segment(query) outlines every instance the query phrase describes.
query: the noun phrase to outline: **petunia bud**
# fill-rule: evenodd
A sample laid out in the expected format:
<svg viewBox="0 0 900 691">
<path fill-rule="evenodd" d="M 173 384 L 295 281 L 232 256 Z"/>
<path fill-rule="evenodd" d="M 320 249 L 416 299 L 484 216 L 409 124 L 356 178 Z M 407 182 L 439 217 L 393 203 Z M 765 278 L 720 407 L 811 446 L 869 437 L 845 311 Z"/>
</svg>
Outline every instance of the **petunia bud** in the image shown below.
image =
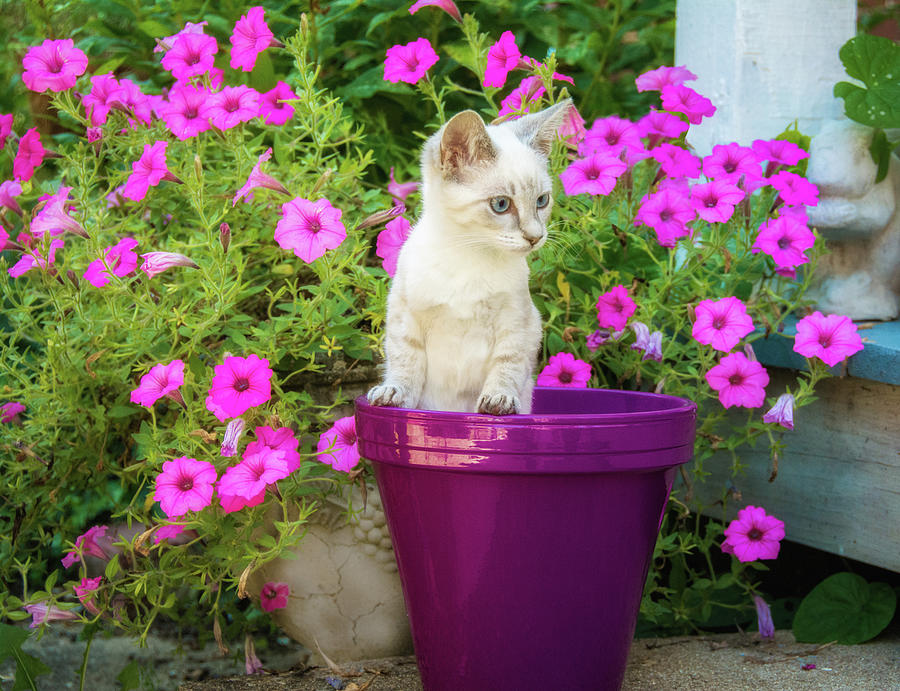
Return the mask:
<svg viewBox="0 0 900 691">
<path fill-rule="evenodd" d="M 163 252 L 151 252 L 140 255 L 145 259 L 140 268 L 151 278 L 157 274 L 176 266 L 185 266 L 193 268 L 200 268 L 191 258 L 179 253 Z"/>
<path fill-rule="evenodd" d="M 203 171 L 202 166 L 202 162 L 199 156 L 195 154 L 194 161 L 194 169 L 195 175 L 198 181 L 202 179 L 202 175 Z"/>
<path fill-rule="evenodd" d="M 371 227 L 377 226 L 387 222 L 400 215 L 405 211 L 405 206 L 401 205 L 397 206 L 395 205 L 388 209 L 382 209 L 370 215 L 357 225 L 356 230 L 360 230 Z"/>
<path fill-rule="evenodd" d="M 244 421 L 240 418 L 235 418 L 229 422 L 226 428 L 220 451 L 221 455 L 225 457 L 233 457 L 237 452 L 237 447 L 244 430 Z"/>
<path fill-rule="evenodd" d="M 790 430 L 794 430 L 793 418 L 794 397 L 789 392 L 781 395 L 773 406 L 763 417 L 763 421 L 769 423 L 776 423 Z"/>
<path fill-rule="evenodd" d="M 231 236 L 231 232 L 229 224 L 225 222 L 220 224 L 219 232 L 220 230 L 220 241 L 223 248 L 223 252 L 227 253 L 230 243 Z"/>
<path fill-rule="evenodd" d="M 66 276 L 76 289 L 79 287 L 79 280 L 76 273 L 70 269 L 66 271 Z"/>
<path fill-rule="evenodd" d="M 755 594 L 753 598 L 757 613 L 758 621 L 758 628 L 761 638 L 770 640 L 774 639 L 775 629 L 770 608 L 763 598 Z"/>
</svg>

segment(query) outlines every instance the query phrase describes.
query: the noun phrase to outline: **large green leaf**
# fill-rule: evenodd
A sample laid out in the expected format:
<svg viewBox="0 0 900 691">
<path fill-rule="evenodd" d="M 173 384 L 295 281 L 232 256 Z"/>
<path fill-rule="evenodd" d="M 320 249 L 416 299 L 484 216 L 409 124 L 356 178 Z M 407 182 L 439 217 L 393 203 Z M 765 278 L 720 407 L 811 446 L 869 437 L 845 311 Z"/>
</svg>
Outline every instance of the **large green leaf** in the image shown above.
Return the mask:
<svg viewBox="0 0 900 691">
<path fill-rule="evenodd" d="M 19 691 L 23 689 L 36 689 L 35 680 L 37 676 L 51 672 L 50 668 L 37 658 L 22 651 L 21 647 L 23 643 L 29 636 L 26 631 L 18 627 L 0 623 L 0 663 L 12 656 L 16 664 L 15 678 L 11 691 Z"/>
<path fill-rule="evenodd" d="M 867 641 L 879 634 L 891 622 L 896 606 L 896 593 L 885 583 L 869 583 L 858 575 L 848 572 L 842 572 L 828 577 L 813 589 L 802 601 L 793 622 L 793 631 L 797 641 L 809 643 L 825 643 L 833 641 L 843 644 L 855 644 Z"/>
<path fill-rule="evenodd" d="M 846 82 L 840 82 L 834 86 L 834 95 L 844 99 L 846 114 L 853 120 L 874 127 L 892 128 L 900 126 L 900 47 L 888 38 L 860 34 L 841 46 L 840 56 L 848 75 L 863 82 L 866 88 Z"/>
</svg>

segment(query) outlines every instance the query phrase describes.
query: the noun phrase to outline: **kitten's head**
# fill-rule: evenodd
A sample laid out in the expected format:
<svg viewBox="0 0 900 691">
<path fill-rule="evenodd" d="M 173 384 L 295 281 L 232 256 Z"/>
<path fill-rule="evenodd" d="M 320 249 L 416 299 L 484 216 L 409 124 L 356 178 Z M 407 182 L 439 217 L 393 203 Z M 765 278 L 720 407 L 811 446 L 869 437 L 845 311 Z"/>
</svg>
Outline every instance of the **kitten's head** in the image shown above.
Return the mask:
<svg viewBox="0 0 900 691">
<path fill-rule="evenodd" d="M 487 247 L 525 254 L 542 246 L 546 238 L 546 228 L 552 205 L 552 182 L 547 169 L 550 149 L 571 102 L 567 100 L 542 111 L 497 125 L 486 125 L 478 114 L 470 110 L 455 115 L 425 144 L 422 159 L 423 191 L 426 214 L 434 214 L 458 243 L 474 247 Z"/>
</svg>

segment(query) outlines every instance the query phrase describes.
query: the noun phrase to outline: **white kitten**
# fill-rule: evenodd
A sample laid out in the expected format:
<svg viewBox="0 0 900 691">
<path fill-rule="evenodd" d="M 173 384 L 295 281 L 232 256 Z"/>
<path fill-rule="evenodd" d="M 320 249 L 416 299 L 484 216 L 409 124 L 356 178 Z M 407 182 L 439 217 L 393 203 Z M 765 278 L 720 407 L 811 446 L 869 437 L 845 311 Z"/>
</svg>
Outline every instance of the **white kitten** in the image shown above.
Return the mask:
<svg viewBox="0 0 900 691">
<path fill-rule="evenodd" d="M 500 415 L 531 412 L 532 375 L 541 341 L 541 320 L 529 294 L 526 255 L 544 244 L 552 202 L 552 182 L 547 170 L 547 157 L 570 100 L 537 113 L 495 126 L 486 126 L 475 111 L 459 112 L 426 142 L 422 152 L 423 212 L 402 248 L 388 300 L 385 340 L 386 370 L 383 383 L 370 389 L 367 397 L 371 404 L 438 410 L 486 413 Z"/>
</svg>

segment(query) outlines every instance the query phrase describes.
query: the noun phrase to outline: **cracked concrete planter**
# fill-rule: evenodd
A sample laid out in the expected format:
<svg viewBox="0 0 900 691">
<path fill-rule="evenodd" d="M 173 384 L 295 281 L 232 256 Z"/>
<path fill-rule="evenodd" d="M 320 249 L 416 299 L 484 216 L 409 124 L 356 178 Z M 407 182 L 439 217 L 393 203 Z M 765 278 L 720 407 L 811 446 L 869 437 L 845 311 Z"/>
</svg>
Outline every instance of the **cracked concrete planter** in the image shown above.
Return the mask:
<svg viewBox="0 0 900 691">
<path fill-rule="evenodd" d="M 400 582 L 379 494 L 374 486 L 368 489 L 365 508 L 348 522 L 345 501 L 338 497 L 327 503 L 310 518 L 308 532 L 294 550 L 296 559 L 280 559 L 265 565 L 250 578 L 250 591 L 256 595 L 267 581 L 285 582 L 291 587 L 287 608 L 272 612 L 273 619 L 291 637 L 304 645 L 314 654 L 321 652 L 336 663 L 411 654 L 412 642 Z M 353 506 L 363 506 L 362 496 L 353 488 Z"/>
</svg>

